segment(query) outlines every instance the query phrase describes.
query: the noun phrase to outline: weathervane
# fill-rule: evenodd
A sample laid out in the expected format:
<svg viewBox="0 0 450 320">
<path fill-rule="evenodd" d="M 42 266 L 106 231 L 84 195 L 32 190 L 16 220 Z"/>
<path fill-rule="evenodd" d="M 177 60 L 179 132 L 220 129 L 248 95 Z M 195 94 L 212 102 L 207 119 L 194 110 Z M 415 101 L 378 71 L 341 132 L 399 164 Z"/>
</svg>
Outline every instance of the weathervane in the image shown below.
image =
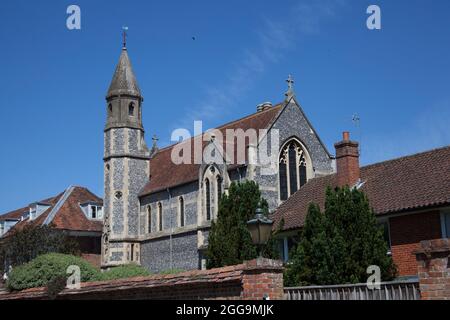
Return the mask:
<svg viewBox="0 0 450 320">
<path fill-rule="evenodd" d="M 361 156 L 362 146 L 361 148 L 362 142 L 362 132 L 360 122 L 360 117 L 356 112 L 352 117 L 352 121 L 354 124 L 358 132 L 359 137 L 359 152 Z"/>
<path fill-rule="evenodd" d="M 122 31 L 123 41 L 123 48 L 126 48 L 126 40 L 128 28 L 127 26 L 123 26 L 122 28 L 123 32 Z"/>
</svg>

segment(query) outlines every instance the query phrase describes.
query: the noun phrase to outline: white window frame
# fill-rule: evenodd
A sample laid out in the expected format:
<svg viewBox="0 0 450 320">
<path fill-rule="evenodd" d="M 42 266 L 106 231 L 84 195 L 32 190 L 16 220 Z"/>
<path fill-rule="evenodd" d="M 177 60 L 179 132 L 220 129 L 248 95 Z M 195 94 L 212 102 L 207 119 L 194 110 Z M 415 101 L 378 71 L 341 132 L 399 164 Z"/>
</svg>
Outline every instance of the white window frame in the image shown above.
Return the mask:
<svg viewBox="0 0 450 320">
<path fill-rule="evenodd" d="M 450 238 L 450 209 L 445 209 L 440 212 L 441 228 L 441 232 L 442 238 Z"/>
<path fill-rule="evenodd" d="M 92 204 L 88 205 L 88 214 L 90 219 L 95 220 L 99 220 L 103 219 L 103 206 L 96 205 Z M 93 209 L 95 207 L 96 216 L 94 219 L 93 214 Z"/>
</svg>

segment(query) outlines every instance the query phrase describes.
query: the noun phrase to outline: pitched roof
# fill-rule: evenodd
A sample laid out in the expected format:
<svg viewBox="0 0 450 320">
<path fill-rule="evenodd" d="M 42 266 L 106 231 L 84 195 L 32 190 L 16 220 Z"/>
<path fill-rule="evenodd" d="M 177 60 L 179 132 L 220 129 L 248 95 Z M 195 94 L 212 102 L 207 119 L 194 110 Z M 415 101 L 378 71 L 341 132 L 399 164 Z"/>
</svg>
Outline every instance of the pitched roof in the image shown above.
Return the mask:
<svg viewBox="0 0 450 320">
<path fill-rule="evenodd" d="M 176 144 L 159 150 L 150 161 L 150 180 L 140 193 L 141 196 L 163 190 L 168 188 L 199 180 L 198 179 L 200 164 L 194 164 L 194 153 L 191 152 L 192 164 L 174 164 L 171 159 L 171 154 L 174 147 L 181 144 Z M 226 141 L 226 129 L 241 129 L 245 131 L 248 129 L 254 129 L 256 130 L 265 129 L 269 127 L 283 108 L 284 104 L 279 104 L 265 110 L 255 113 L 243 118 L 223 125 L 217 128 L 222 132 L 224 139 L 223 144 L 223 148 L 226 153 L 230 145 L 230 141 Z M 183 142 L 187 144 L 190 143 L 193 151 L 194 142 L 202 138 L 201 134 Z M 237 159 L 236 154 L 238 148 L 234 148 L 233 152 L 235 156 L 234 159 Z M 202 141 L 203 149 L 208 142 Z M 229 165 L 229 170 L 238 165 Z M 247 138 L 244 145 L 248 146 L 248 140 Z M 153 171 L 152 168 L 158 168 Z"/>
<path fill-rule="evenodd" d="M 126 48 L 123 48 L 111 83 L 107 95 L 108 97 L 123 94 L 127 94 L 137 96 L 142 96 L 135 76 L 132 67 Z"/>
<path fill-rule="evenodd" d="M 0 215 L 0 221 L 9 220 L 20 220 L 24 213 L 29 212 L 29 206 L 27 206 Z M 54 204 L 55 200 L 55 198 L 57 202 L 57 198 L 63 194 L 61 193 L 54 197 L 53 197 L 39 201 L 37 202 L 41 203 Z"/>
<path fill-rule="evenodd" d="M 70 231 L 85 231 L 102 232 L 102 222 L 88 219 L 83 212 L 79 204 L 90 201 L 93 202 L 102 203 L 102 199 L 98 197 L 87 189 L 83 187 L 71 187 L 64 192 L 54 197 L 39 202 L 47 203 L 51 206 L 31 222 L 29 218 L 19 222 L 9 231 L 19 230 L 28 225 L 36 226 L 45 224 L 47 218 L 51 212 L 55 210 L 53 217 L 50 222 L 55 228 Z M 14 214 L 19 220 L 23 213 L 28 211 L 28 206 L 5 214 L 8 215 Z M 68 194 L 67 198 L 64 198 L 64 194 Z M 70 189 L 70 193 L 67 192 Z"/>
<path fill-rule="evenodd" d="M 360 172 L 363 185 L 360 189 L 365 192 L 376 215 L 382 215 L 412 210 L 416 210 L 450 204 L 450 146 L 362 167 Z M 304 224 L 308 208 L 310 203 L 316 203 L 324 210 L 325 191 L 328 186 L 336 188 L 336 173 L 311 180 L 301 188 L 278 208 L 272 216 L 274 220 L 274 228 L 278 229 L 283 218 L 284 222 L 283 230 L 289 230 L 301 228 Z"/>
</svg>

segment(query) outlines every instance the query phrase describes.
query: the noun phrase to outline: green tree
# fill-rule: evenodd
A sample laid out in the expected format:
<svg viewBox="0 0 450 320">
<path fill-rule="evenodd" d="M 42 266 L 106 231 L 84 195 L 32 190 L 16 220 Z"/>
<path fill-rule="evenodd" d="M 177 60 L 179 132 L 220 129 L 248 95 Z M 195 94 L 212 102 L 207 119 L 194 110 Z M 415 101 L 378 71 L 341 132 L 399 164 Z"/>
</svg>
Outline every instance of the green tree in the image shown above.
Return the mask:
<svg viewBox="0 0 450 320">
<path fill-rule="evenodd" d="M 0 246 L 0 271 L 4 271 L 5 267 L 10 265 L 14 267 L 28 262 L 40 255 L 48 253 L 52 253 L 79 254 L 78 243 L 69 237 L 62 231 L 54 229 L 51 225 L 35 226 L 27 225 L 22 229 L 14 232 L 2 240 Z"/>
<path fill-rule="evenodd" d="M 365 282 L 368 276 L 366 272 L 368 266 L 375 265 L 380 267 L 383 280 L 389 280 L 396 276 L 396 269 L 391 257 L 387 256 L 388 249 L 381 230 L 371 209 L 366 195 L 361 191 L 346 187 L 334 189 L 326 188 L 325 212 L 323 214 L 317 205 L 311 205 L 302 231 L 300 244 L 293 251 L 291 261 L 286 271 L 286 285 L 324 285 Z"/>
<path fill-rule="evenodd" d="M 211 268 L 238 264 L 244 261 L 256 258 L 258 254 L 257 249 L 253 243 L 249 232 L 246 225 L 247 221 L 253 218 L 259 204 L 266 214 L 268 214 L 268 205 L 266 200 L 261 197 L 261 193 L 257 184 L 251 180 L 241 183 L 232 182 L 227 194 L 222 195 L 219 205 L 218 215 L 217 220 L 212 222 L 211 228 L 208 238 L 207 261 L 207 267 Z M 267 257 L 273 257 L 277 255 L 274 246 L 274 239 L 271 239 L 263 251 L 263 255 Z"/>
</svg>

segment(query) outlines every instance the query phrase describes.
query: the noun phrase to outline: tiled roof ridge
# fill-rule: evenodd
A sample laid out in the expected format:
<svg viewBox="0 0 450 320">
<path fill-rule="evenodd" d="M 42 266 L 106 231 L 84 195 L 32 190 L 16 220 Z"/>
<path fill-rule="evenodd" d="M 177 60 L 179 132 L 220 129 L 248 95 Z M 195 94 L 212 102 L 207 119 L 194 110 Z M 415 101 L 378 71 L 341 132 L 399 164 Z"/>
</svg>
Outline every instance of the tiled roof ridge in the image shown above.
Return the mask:
<svg viewBox="0 0 450 320">
<path fill-rule="evenodd" d="M 414 153 L 409 155 L 401 156 L 396 158 L 385 160 L 371 164 L 359 167 L 362 169 L 367 169 L 375 167 L 389 163 L 400 161 L 424 155 L 431 154 L 436 153 L 434 152 L 442 151 L 446 149 L 450 149 L 450 145 L 440 147 Z"/>
<path fill-rule="evenodd" d="M 75 188 L 74 186 L 69 186 L 71 187 L 67 188 L 63 195 L 54 206 L 48 215 L 43 223 L 45 225 L 49 225 L 52 221 L 55 216 L 67 199 L 68 199 Z"/>
<path fill-rule="evenodd" d="M 270 111 L 273 111 L 273 109 L 282 107 L 283 106 L 283 102 L 279 103 L 272 106 L 272 107 L 265 110 L 256 112 L 243 117 L 235 120 L 230 121 L 226 123 L 211 129 L 215 130 L 213 129 L 219 130 L 231 125 L 251 118 L 266 113 Z M 161 152 L 166 151 L 172 148 L 180 143 L 181 142 L 177 142 L 161 148 L 160 148 L 156 154 L 154 155 L 156 155 Z M 188 139 L 194 139 L 199 137 L 205 133 L 206 132 L 202 132 L 201 134 L 191 137 Z"/>
<path fill-rule="evenodd" d="M 428 150 L 415 153 L 410 155 L 402 156 L 396 158 L 385 160 L 371 164 L 363 166 L 360 167 L 361 170 L 366 170 L 371 168 L 376 167 L 395 162 L 420 156 L 430 154 L 447 149 L 450 149 L 450 145 L 442 147 L 441 147 Z M 336 172 L 313 178 L 309 181 L 316 181 L 327 178 L 327 179 L 332 177 L 336 175 Z M 301 190 L 301 188 L 297 191 L 297 192 Z"/>
</svg>

